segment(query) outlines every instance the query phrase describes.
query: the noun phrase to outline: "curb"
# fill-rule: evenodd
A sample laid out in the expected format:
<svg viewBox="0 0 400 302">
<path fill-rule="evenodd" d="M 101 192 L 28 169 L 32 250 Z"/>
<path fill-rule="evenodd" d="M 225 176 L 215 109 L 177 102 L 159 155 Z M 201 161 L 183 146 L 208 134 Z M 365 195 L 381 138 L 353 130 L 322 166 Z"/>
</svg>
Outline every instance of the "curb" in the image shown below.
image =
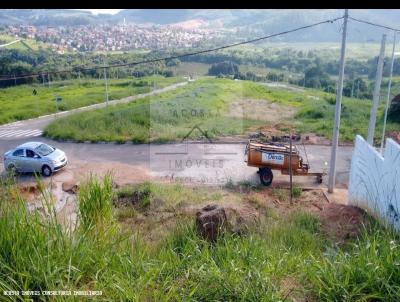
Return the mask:
<svg viewBox="0 0 400 302">
<path fill-rule="evenodd" d="M 42 136 L 42 137 L 61 143 L 87 144 L 91 144 L 92 145 L 96 144 L 103 145 L 164 145 L 187 144 L 205 144 L 220 145 L 243 144 L 247 144 L 248 140 L 239 141 L 241 140 L 233 141 L 216 141 L 212 142 L 196 141 L 184 141 L 186 142 L 176 141 L 159 143 L 155 142 L 143 143 L 135 143 L 131 141 L 120 142 L 116 141 L 99 141 L 93 142 L 88 140 L 80 142 L 73 140 L 61 140 L 53 139 L 49 137 Z M 333 145 L 329 144 L 304 144 L 306 146 L 325 146 L 329 147 Z M 354 147 L 354 144 L 338 144 L 339 147 Z M 301 146 L 302 144 L 300 143 L 293 145 Z"/>
</svg>

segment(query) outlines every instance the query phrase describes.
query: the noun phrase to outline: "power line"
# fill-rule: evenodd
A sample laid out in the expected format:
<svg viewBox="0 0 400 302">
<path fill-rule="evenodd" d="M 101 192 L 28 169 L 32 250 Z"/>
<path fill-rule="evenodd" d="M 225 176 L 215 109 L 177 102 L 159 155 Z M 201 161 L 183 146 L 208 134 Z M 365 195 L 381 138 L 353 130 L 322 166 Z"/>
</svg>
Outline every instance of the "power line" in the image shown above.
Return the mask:
<svg viewBox="0 0 400 302">
<path fill-rule="evenodd" d="M 344 16 L 326 20 L 308 25 L 289 30 L 274 34 L 269 35 L 254 39 L 236 43 L 200 51 L 179 55 L 172 56 L 155 59 L 145 60 L 136 62 L 116 64 L 106 66 L 82 67 L 77 66 L 67 70 L 54 71 L 50 74 L 58 74 L 82 71 L 96 70 L 101 69 L 115 67 L 133 66 L 141 64 L 153 63 L 162 61 L 167 60 L 180 58 L 190 56 L 212 52 L 241 45 L 248 44 L 256 42 L 278 36 L 287 34 L 301 30 L 317 26 L 323 24 L 328 23 L 332 23 L 339 20 L 344 18 Z M 42 75 L 46 71 L 41 71 L 36 73 L 21 75 L 15 78 L 18 79 L 34 77 Z M 14 79 L 14 77 L 8 78 L 0 78 L 0 81 Z"/>
<path fill-rule="evenodd" d="M 393 28 L 388 26 L 379 24 L 364 20 L 351 17 L 350 15 L 349 18 L 350 19 L 357 22 L 367 24 L 374 26 L 383 28 L 395 31 L 400 31 L 400 29 Z"/>
</svg>

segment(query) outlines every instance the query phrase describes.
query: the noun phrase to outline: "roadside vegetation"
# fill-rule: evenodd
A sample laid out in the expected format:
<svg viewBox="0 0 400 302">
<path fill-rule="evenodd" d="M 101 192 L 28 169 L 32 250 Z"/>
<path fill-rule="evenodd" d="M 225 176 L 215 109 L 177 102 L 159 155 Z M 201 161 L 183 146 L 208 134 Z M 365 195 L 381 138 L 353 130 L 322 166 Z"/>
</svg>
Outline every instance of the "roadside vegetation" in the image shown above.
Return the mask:
<svg viewBox="0 0 400 302">
<path fill-rule="evenodd" d="M 62 99 L 58 106 L 59 111 L 68 110 L 93 104 L 100 103 L 105 101 L 105 90 L 104 79 L 92 79 L 82 78 L 81 80 L 77 79 L 46 83 L 44 84 L 22 85 L 0 89 L 0 125 L 11 122 L 26 119 L 57 112 L 57 108 L 55 100 L 56 96 L 60 96 Z M 149 76 L 140 78 L 109 79 L 108 84 L 109 100 L 114 100 L 133 95 L 149 92 L 154 89 L 161 88 L 184 80 L 180 77 Z M 32 91 L 36 90 L 36 96 Z"/>
<path fill-rule="evenodd" d="M 26 210 L 24 201 L 12 183 L 1 183 L 0 222 L 0 292 L 11 290 L 85 290 L 102 291 L 102 295 L 95 297 L 97 301 L 121 300 L 140 301 L 290 301 L 298 300 L 329 301 L 397 301 L 400 295 L 400 271 L 398 265 L 400 254 L 400 243 L 398 235 L 368 218 L 360 233 L 340 245 L 326 235 L 321 217 L 310 212 L 296 210 L 274 214 L 275 208 L 258 209 L 262 215 L 257 225 L 242 234 L 225 234 L 213 245 L 201 239 L 197 234 L 192 216 L 182 215 L 178 206 L 184 202 L 193 205 L 210 202 L 222 202 L 225 195 L 230 199 L 235 196 L 239 204 L 247 203 L 246 194 L 185 187 L 181 185 L 166 185 L 146 183 L 112 190 L 112 178 L 106 175 L 104 182 L 92 177 L 83 186 L 78 197 L 80 224 L 72 233 L 68 232 L 57 221 L 52 211 L 46 215 L 36 212 L 29 214 Z M 164 207 L 164 215 L 170 214 L 148 228 L 163 230 L 161 238 L 151 244 L 143 228 L 152 217 L 161 211 L 160 204 Z M 140 204 L 142 197 L 149 206 L 133 208 L 129 205 L 122 209 L 114 206 L 116 198 L 127 198 Z M 24 296 L 2 296 L 2 301 L 23 301 Z M 74 297 L 53 296 L 51 301 L 73 301 Z M 129 220 L 136 215 L 141 215 L 147 219 L 139 218 L 135 221 Z M 173 226 L 165 227 L 168 221 L 174 221 Z"/>
<path fill-rule="evenodd" d="M 189 135 L 190 139 L 204 139 L 204 131 L 210 139 L 227 136 L 242 135 L 263 127 L 270 127 L 286 132 L 293 129 L 302 133 L 311 133 L 330 138 L 332 133 L 335 103 L 335 95 L 314 89 L 300 89 L 274 88 L 262 83 L 205 77 L 176 90 L 130 103 L 73 115 L 58 120 L 45 128 L 45 135 L 54 139 L 64 139 L 78 141 L 107 141 L 122 142 L 131 141 L 137 143 L 179 141 Z M 357 133 L 366 136 L 370 109 L 370 102 L 358 99 L 343 97 L 340 137 L 341 141 L 352 141 Z M 384 105 L 382 101 L 379 107 L 376 133 L 381 133 Z M 390 121 L 387 126 L 387 131 L 400 130 L 400 124 Z M 190 132 L 197 124 L 202 131 Z"/>
</svg>

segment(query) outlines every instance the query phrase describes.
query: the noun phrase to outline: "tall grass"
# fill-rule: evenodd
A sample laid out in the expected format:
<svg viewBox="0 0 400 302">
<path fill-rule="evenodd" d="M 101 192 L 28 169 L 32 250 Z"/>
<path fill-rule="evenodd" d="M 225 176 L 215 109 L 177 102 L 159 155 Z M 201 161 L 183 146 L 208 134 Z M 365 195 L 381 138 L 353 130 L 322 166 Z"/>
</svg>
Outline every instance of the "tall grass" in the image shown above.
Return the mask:
<svg viewBox="0 0 400 302">
<path fill-rule="evenodd" d="M 2 294 L 3 290 L 101 290 L 103 295 L 96 297 L 96 301 L 292 301 L 294 297 L 304 300 L 329 301 L 397 301 L 399 296 L 399 260 L 400 252 L 398 235 L 378 225 L 364 231 L 358 239 L 344 247 L 338 247 L 328 240 L 321 229 L 321 221 L 312 214 L 299 212 L 283 217 L 276 217 L 255 227 L 245 236 L 227 234 L 211 246 L 198 237 L 192 218 L 180 219 L 177 228 L 156 246 L 150 246 L 139 237 L 116 226 L 113 208 L 110 212 L 110 178 L 105 178 L 102 182 L 92 178 L 82 187 L 80 196 L 81 227 L 69 234 L 55 219 L 46 219 L 38 213 L 27 213 L 22 198 L 9 194 L 10 184 L 2 184 L 0 223 L 0 301 L 24 300 L 22 296 L 8 298 Z M 184 199 L 190 189 L 171 188 L 166 186 L 165 196 L 171 191 L 175 196 L 171 200 Z M 50 301 L 74 301 L 87 299 L 83 297 L 69 297 L 53 296 Z M 160 184 L 157 195 L 164 189 Z M 48 300 L 42 295 L 37 300 Z"/>
<path fill-rule="evenodd" d="M 400 243 L 398 234 L 392 230 L 383 228 L 375 222 L 372 225 L 367 227 L 361 236 L 345 250 L 339 250 L 334 253 L 329 254 L 325 257 L 318 260 L 310 267 L 309 278 L 312 283 L 316 295 L 322 301 L 399 301 L 400 297 Z"/>
<path fill-rule="evenodd" d="M 14 121 L 26 119 L 57 112 L 55 101 L 55 95 L 62 96 L 62 101 L 57 108 L 62 111 L 103 102 L 105 99 L 105 93 L 104 80 L 88 79 L 82 79 L 81 81 L 75 80 L 69 80 L 57 82 L 53 82 L 50 86 L 44 86 L 40 84 L 24 85 L 0 89 L 0 106 L 2 109 L 0 112 L 0 125 Z M 153 81 L 159 89 L 160 88 L 182 81 L 182 77 L 173 77 L 167 78 L 160 76 L 154 76 L 138 79 L 109 79 L 108 87 L 109 97 L 110 100 L 118 99 L 129 96 L 149 92 L 153 89 Z M 37 96 L 32 93 L 33 89 L 37 90 Z"/>
<path fill-rule="evenodd" d="M 80 222 L 84 227 L 86 229 L 91 227 L 98 223 L 109 222 L 112 220 L 112 201 L 113 197 L 112 184 L 112 177 L 110 173 L 107 173 L 104 177 L 103 181 L 101 183 L 97 178 L 97 177 L 91 174 L 87 181 L 82 184 L 79 191 L 79 204 Z"/>
<path fill-rule="evenodd" d="M 282 120 L 279 126 L 284 132 L 291 127 L 302 133 L 311 132 L 331 138 L 334 115 L 334 100 L 333 95 L 313 89 L 306 89 L 302 91 L 293 91 L 276 88 L 270 88 L 262 84 L 248 81 L 234 81 L 226 79 L 217 79 L 207 77 L 175 90 L 128 104 L 118 105 L 112 108 L 106 108 L 69 116 L 49 125 L 45 131 L 45 135 L 55 139 L 71 139 L 77 141 L 116 141 L 121 142 L 132 141 L 136 143 L 177 141 L 186 136 L 195 125 L 199 125 L 212 138 L 244 134 L 251 129 L 271 124 L 267 117 L 262 120 L 254 118 L 239 118 L 230 116 L 232 103 L 242 99 L 255 99 L 261 102 L 266 101 L 281 105 L 294 107 L 298 113 L 293 117 Z M 365 135 L 367 130 L 366 122 L 369 118 L 370 102 L 363 100 L 344 98 L 342 109 L 340 138 L 345 141 L 353 140 L 356 134 Z M 388 130 L 400 130 L 400 124 L 388 123 Z M 194 139 L 202 139 L 202 134 L 195 130 L 189 138 Z M 383 102 L 378 109 L 378 118 L 382 119 L 384 107 Z M 381 128 L 383 123 L 377 122 L 377 133 Z"/>
</svg>

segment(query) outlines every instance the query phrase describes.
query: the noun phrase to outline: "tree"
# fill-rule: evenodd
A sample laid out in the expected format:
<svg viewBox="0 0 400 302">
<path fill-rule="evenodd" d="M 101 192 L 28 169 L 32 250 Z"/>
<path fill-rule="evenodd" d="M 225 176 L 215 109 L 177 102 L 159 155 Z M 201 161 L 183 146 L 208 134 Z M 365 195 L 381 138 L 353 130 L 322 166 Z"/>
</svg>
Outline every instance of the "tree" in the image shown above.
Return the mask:
<svg viewBox="0 0 400 302">
<path fill-rule="evenodd" d="M 238 65 L 230 61 L 226 61 L 222 62 L 213 64 L 212 65 L 208 71 L 208 74 L 217 76 L 221 74 L 224 75 L 232 75 L 237 74 L 239 70 Z"/>
<path fill-rule="evenodd" d="M 400 123 L 400 95 L 398 95 L 392 100 L 391 105 L 388 111 L 388 120 L 391 121 Z"/>
<path fill-rule="evenodd" d="M 324 88 L 328 86 L 332 83 L 328 74 L 322 70 L 320 66 L 315 66 L 306 70 L 305 75 L 305 81 L 304 78 L 300 82 L 305 82 L 305 86 L 307 87 L 318 88 Z"/>
<path fill-rule="evenodd" d="M 176 59 L 171 59 L 166 61 L 166 66 L 169 67 L 177 66 L 182 62 L 179 59 L 175 58 Z"/>
</svg>

